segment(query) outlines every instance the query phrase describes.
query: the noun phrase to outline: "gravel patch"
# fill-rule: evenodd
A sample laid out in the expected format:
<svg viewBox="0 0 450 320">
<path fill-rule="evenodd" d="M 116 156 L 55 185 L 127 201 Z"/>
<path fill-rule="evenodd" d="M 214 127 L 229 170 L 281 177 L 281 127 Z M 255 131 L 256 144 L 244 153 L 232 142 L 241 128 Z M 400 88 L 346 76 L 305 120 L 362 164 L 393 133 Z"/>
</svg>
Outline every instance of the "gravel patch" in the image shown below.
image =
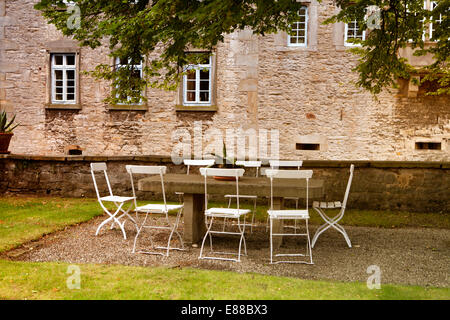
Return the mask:
<svg viewBox="0 0 450 320">
<path fill-rule="evenodd" d="M 248 256 L 242 257 L 241 263 L 212 260 L 198 260 L 200 248 L 188 247 L 186 251 L 171 251 L 169 258 L 157 255 L 135 254 L 131 252 L 136 231 L 130 222 L 126 224 L 127 240 L 123 239 L 120 229 L 103 228 L 99 236 L 95 236 L 96 228 L 105 217 L 100 217 L 90 221 L 44 237 L 38 241 L 31 242 L 0 257 L 11 260 L 40 262 L 51 261 L 75 263 L 115 264 L 156 267 L 160 266 L 176 268 L 188 267 L 212 270 L 225 270 L 237 272 L 251 272 L 263 274 L 317 280 L 354 281 L 366 282 L 368 277 L 367 268 L 372 265 L 379 266 L 381 271 L 381 283 L 389 283 L 441 287 L 449 287 L 450 230 L 442 229 L 419 228 L 389 229 L 358 227 L 345 227 L 354 247 L 348 248 L 343 237 L 337 231 L 329 229 L 321 235 L 313 251 L 314 265 L 290 264 L 269 265 L 269 238 L 264 224 L 254 228 L 253 233 L 246 236 Z M 227 250 L 237 248 L 239 238 L 231 236 L 214 237 L 215 250 Z M 155 230 L 148 230 L 140 240 L 140 248 L 145 249 L 145 244 L 149 245 L 148 236 L 150 231 L 157 245 L 163 245 L 167 235 Z M 285 251 L 289 247 L 305 248 L 305 240 L 286 240 L 281 249 Z M 310 231 L 313 236 L 317 226 L 311 226 Z M 172 245 L 177 246 L 178 242 L 173 240 Z M 210 248 L 205 246 L 207 253 Z"/>
</svg>

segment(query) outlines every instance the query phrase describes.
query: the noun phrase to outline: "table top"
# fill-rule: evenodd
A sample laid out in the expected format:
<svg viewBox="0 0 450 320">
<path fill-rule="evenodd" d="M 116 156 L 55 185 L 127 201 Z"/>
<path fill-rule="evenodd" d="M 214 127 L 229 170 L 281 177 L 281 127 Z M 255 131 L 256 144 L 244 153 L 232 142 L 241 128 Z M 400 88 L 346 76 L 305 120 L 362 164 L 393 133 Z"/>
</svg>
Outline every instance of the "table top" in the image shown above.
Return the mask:
<svg viewBox="0 0 450 320">
<path fill-rule="evenodd" d="M 190 194 L 204 194 L 204 177 L 200 175 L 174 174 L 166 174 L 164 177 L 164 185 L 166 193 L 184 192 Z M 273 192 L 275 197 L 291 197 L 306 198 L 306 181 L 303 179 L 274 179 Z M 253 195 L 270 197 L 270 180 L 266 177 L 252 177 L 244 176 L 239 179 L 239 194 L 244 195 Z M 236 194 L 236 186 L 235 181 L 220 181 L 213 178 L 207 178 L 208 194 Z M 159 176 L 152 176 L 138 180 L 138 190 L 143 191 L 161 192 L 161 182 Z M 323 195 L 323 180 L 315 179 L 309 179 L 309 198 L 321 198 Z"/>
</svg>

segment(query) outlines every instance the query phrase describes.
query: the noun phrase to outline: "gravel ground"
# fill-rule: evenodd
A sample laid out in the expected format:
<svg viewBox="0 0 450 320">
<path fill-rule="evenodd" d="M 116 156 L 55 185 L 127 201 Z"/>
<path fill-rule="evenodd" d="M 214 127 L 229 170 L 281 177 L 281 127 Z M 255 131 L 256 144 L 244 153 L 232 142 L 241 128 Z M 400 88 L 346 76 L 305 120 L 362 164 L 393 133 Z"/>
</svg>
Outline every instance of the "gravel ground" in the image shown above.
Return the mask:
<svg viewBox="0 0 450 320">
<path fill-rule="evenodd" d="M 133 226 L 127 222 L 126 227 L 128 239 L 123 239 L 120 229 L 103 228 L 98 237 L 94 235 L 97 227 L 105 217 L 100 217 L 90 221 L 47 236 L 38 241 L 28 243 L 22 247 L 9 252 L 1 258 L 23 261 L 59 261 L 71 263 L 86 263 L 117 264 L 141 266 L 188 267 L 203 269 L 226 270 L 240 272 L 254 272 L 263 274 L 319 280 L 356 281 L 366 282 L 369 275 L 366 269 L 372 265 L 380 266 L 382 283 L 390 283 L 442 287 L 449 287 L 450 230 L 422 228 L 388 229 L 357 227 L 345 227 L 353 244 L 353 248 L 348 248 L 342 236 L 335 230 L 328 230 L 322 234 L 313 250 L 314 265 L 290 264 L 269 265 L 269 239 L 264 225 L 253 228 L 253 233 L 246 236 L 248 253 L 240 263 L 214 260 L 198 260 L 200 248 L 190 247 L 185 251 L 171 251 L 169 257 L 131 253 L 136 232 Z M 217 248 L 237 248 L 237 237 L 229 236 L 216 237 Z M 165 234 L 155 230 L 147 232 L 140 240 L 140 245 L 148 244 L 148 233 L 152 232 L 154 241 L 160 245 L 164 245 Z M 305 240 L 285 241 L 284 247 L 300 246 L 304 249 Z M 317 226 L 311 226 L 310 231 L 313 235 Z M 172 245 L 178 245 L 176 240 Z"/>
</svg>

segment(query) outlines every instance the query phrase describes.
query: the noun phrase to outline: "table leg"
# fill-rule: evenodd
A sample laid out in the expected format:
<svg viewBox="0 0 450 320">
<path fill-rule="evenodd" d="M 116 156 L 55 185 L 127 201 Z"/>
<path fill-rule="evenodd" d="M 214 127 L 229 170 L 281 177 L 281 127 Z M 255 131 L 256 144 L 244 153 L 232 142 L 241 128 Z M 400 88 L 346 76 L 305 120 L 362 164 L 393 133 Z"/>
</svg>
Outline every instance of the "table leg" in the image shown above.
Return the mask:
<svg viewBox="0 0 450 320">
<path fill-rule="evenodd" d="M 184 241 L 189 245 L 200 242 L 203 238 L 206 231 L 204 213 L 204 194 L 190 194 L 184 193 L 184 207 L 183 211 L 184 219 Z"/>
<path fill-rule="evenodd" d="M 284 233 L 284 224 L 283 220 L 275 219 L 277 220 L 273 220 L 273 233 Z M 276 210 L 282 210 L 284 207 L 284 198 L 277 197 L 273 197 L 273 209 Z M 281 246 L 283 238 L 282 236 L 275 236 L 273 239 L 273 245 L 274 249 L 278 249 Z"/>
</svg>

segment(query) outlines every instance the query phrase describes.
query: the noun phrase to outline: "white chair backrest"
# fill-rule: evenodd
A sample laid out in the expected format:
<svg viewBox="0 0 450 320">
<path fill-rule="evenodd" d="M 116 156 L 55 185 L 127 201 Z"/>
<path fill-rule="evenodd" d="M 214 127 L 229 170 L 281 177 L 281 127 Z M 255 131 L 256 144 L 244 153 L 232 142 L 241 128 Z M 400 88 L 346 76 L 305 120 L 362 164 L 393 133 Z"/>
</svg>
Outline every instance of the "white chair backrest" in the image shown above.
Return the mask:
<svg viewBox="0 0 450 320">
<path fill-rule="evenodd" d="M 348 201 L 349 192 L 350 190 L 353 177 L 354 170 L 354 166 L 355 165 L 351 164 L 350 169 L 350 175 L 348 181 L 344 198 L 342 206 L 344 208 L 346 207 L 347 199 Z"/>
<path fill-rule="evenodd" d="M 236 169 L 208 168 L 200 168 L 200 173 L 204 176 L 205 192 L 205 210 L 209 209 L 208 208 L 208 204 L 207 183 L 207 177 L 211 176 L 234 177 L 235 177 L 237 202 L 237 209 L 239 209 L 239 185 L 238 178 L 243 176 L 245 170 L 241 168 L 240 169 Z"/>
<path fill-rule="evenodd" d="M 290 167 L 297 167 L 298 171 L 303 164 L 303 161 L 299 160 L 269 160 L 269 163 L 271 168 Z"/>
<path fill-rule="evenodd" d="M 126 169 L 128 173 L 141 174 L 164 174 L 166 173 L 167 167 L 163 166 L 148 166 L 130 165 L 126 165 Z"/>
<path fill-rule="evenodd" d="M 262 162 L 260 161 L 236 161 L 235 164 L 238 165 L 250 168 L 256 168 L 256 177 L 260 176 L 259 175 L 259 169 L 261 166 Z"/>
<path fill-rule="evenodd" d="M 270 179 L 271 187 L 271 210 L 273 210 L 273 179 L 306 179 L 306 210 L 308 210 L 309 200 L 309 179 L 311 179 L 313 174 L 313 170 L 287 170 L 271 169 L 267 169 L 265 172 L 266 176 Z"/>
<path fill-rule="evenodd" d="M 98 200 L 100 201 L 100 197 L 101 198 L 96 179 L 95 174 L 95 172 L 102 171 L 103 171 L 104 175 L 107 185 L 110 196 L 113 196 L 112 188 L 111 187 L 107 172 L 107 167 L 106 163 L 102 162 L 100 163 L 91 163 L 90 165 L 91 169 L 91 173 Z"/>
<path fill-rule="evenodd" d="M 215 159 L 201 159 L 197 160 L 193 159 L 186 159 L 183 161 L 186 166 L 187 166 L 187 174 L 189 174 L 190 168 L 192 166 L 205 166 L 205 167 L 214 165 L 215 163 Z"/>
<path fill-rule="evenodd" d="M 139 174 L 156 175 L 160 175 L 162 191 L 163 197 L 164 205 L 167 206 L 165 192 L 163 175 L 165 174 L 167 170 L 167 166 L 150 166 L 130 165 L 126 165 L 126 169 L 130 176 L 130 179 L 134 198 L 135 206 L 137 207 L 136 195 L 135 190 L 134 183 L 133 174 Z"/>
</svg>

